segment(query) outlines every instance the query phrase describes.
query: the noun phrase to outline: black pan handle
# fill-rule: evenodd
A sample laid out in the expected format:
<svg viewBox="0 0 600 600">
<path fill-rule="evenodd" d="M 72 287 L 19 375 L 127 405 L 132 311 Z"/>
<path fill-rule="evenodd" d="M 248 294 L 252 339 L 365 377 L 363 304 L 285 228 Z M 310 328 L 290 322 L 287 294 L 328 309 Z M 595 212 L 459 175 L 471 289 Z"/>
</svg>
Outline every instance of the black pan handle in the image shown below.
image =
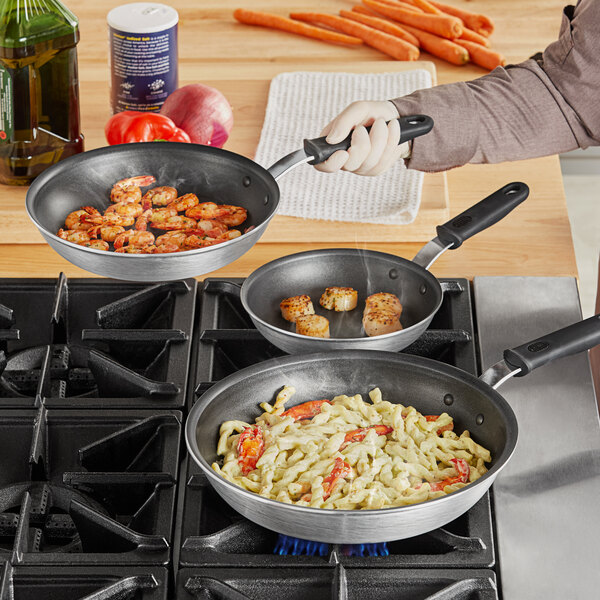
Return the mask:
<svg viewBox="0 0 600 600">
<path fill-rule="evenodd" d="M 304 150 L 307 156 L 314 156 L 313 160 L 309 161 L 309 164 L 318 164 L 323 162 L 329 158 L 332 154 L 339 150 L 347 150 L 351 144 L 352 133 L 350 133 L 347 138 L 336 144 L 330 144 L 326 142 L 326 137 L 317 138 L 304 140 Z M 399 144 L 409 141 L 415 138 L 429 133 L 433 127 L 434 123 L 431 117 L 424 115 L 416 115 L 399 118 L 401 134 Z M 370 127 L 367 127 L 367 131 L 370 131 Z"/>
<path fill-rule="evenodd" d="M 446 245 L 453 244 L 450 250 L 460 247 L 462 243 L 476 234 L 488 228 L 502 219 L 527 198 L 530 190 L 526 184 L 519 182 L 514 182 L 506 185 L 446 223 L 436 227 L 438 238 Z"/>
<path fill-rule="evenodd" d="M 511 367 L 520 368 L 521 372 L 515 375 L 520 377 L 528 374 L 533 370 L 550 362 L 588 350 L 600 344 L 600 314 L 599 314 L 569 326 L 512 349 L 505 350 L 504 359 Z"/>
</svg>

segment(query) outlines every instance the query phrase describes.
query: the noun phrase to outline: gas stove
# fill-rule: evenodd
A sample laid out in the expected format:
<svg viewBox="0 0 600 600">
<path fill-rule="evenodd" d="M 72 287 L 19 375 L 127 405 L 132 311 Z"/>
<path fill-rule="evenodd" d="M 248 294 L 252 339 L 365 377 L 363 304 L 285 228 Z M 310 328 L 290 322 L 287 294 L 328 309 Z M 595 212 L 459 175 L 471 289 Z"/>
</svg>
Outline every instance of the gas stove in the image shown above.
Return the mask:
<svg viewBox="0 0 600 600">
<path fill-rule="evenodd" d="M 530 593 L 514 594 L 515 564 L 503 529 L 510 506 L 504 485 L 510 478 L 501 480 L 472 509 L 445 527 L 414 538 L 388 543 L 385 550 L 322 544 L 298 545 L 241 517 L 218 497 L 196 465 L 186 457 L 182 428 L 188 408 L 214 383 L 243 367 L 284 354 L 257 333 L 231 287 L 235 280 L 209 278 L 200 283 L 190 280 L 148 286 L 107 280 L 66 279 L 62 274 L 57 280 L 0 280 L 0 600 L 17 598 L 122 599 L 296 599 L 409 598 L 416 600 L 503 600 L 538 598 Z M 480 302 L 475 316 L 474 298 L 492 295 L 481 280 L 474 287 L 465 279 L 452 279 L 440 310 L 425 334 L 404 352 L 427 356 L 475 373 L 481 372 L 480 355 L 489 364 L 490 348 L 478 338 L 482 330 L 490 329 Z"/>
</svg>

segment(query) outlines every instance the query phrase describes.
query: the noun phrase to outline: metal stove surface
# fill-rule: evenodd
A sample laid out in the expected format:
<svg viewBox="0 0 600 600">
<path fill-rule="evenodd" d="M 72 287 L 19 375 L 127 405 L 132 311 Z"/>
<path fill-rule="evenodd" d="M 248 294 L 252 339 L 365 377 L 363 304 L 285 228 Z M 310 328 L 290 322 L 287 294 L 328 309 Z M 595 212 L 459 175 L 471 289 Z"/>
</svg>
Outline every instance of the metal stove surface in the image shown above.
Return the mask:
<svg viewBox="0 0 600 600">
<path fill-rule="evenodd" d="M 500 391 L 516 413 L 519 429 L 519 440 L 513 457 L 494 483 L 498 559 L 502 593 L 505 600 L 567 599 L 582 600 L 600 597 L 600 523 L 598 503 L 600 496 L 600 426 L 588 356 L 583 353 L 547 365 L 522 378 L 514 378 L 502 385 Z M 501 357 L 503 351 L 580 320 L 581 314 L 576 280 L 572 278 L 480 277 L 473 280 L 483 367 L 494 365 Z"/>
</svg>

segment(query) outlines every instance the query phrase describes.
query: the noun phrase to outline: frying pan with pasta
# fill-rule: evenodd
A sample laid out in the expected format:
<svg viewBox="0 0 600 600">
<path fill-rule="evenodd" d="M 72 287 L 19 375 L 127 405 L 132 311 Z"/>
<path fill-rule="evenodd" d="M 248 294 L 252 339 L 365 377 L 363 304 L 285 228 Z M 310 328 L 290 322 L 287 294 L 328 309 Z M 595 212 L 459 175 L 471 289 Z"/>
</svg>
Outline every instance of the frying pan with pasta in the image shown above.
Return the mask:
<svg viewBox="0 0 600 600">
<path fill-rule="evenodd" d="M 407 538 L 433 530 L 455 519 L 474 505 L 486 492 L 513 454 L 517 443 L 518 425 L 513 410 L 495 388 L 512 376 L 520 377 L 551 361 L 586 350 L 600 344 L 600 314 L 505 352 L 504 358 L 478 378 L 455 367 L 425 358 L 379 351 L 347 350 L 272 359 L 249 367 L 227 377 L 210 388 L 190 411 L 186 425 L 186 441 L 189 452 L 217 492 L 239 513 L 262 526 L 283 534 L 321 542 L 346 544 L 379 542 Z M 346 394 L 360 393 L 365 398 L 373 388 L 379 388 L 384 399 L 413 406 L 424 415 L 446 412 L 453 417 L 456 431 L 469 430 L 473 439 L 491 452 L 492 459 L 485 474 L 475 481 L 452 493 L 421 503 L 398 507 L 368 510 L 335 510 L 292 505 L 263 497 L 229 482 L 213 470 L 211 464 L 219 459 L 216 451 L 221 423 L 234 418 L 251 424 L 260 413 L 259 402 L 272 402 L 284 384 L 295 387 L 294 404 Z"/>
</svg>

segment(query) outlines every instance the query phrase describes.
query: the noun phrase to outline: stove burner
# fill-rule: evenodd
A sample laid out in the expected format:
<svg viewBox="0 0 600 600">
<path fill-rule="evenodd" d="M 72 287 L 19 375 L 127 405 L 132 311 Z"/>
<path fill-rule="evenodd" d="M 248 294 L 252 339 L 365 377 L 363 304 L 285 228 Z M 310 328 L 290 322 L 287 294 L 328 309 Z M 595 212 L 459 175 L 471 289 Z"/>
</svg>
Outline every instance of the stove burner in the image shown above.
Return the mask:
<svg viewBox="0 0 600 600">
<path fill-rule="evenodd" d="M 89 349 L 82 346 L 62 344 L 56 344 L 49 346 L 37 346 L 17 352 L 9 357 L 5 368 L 0 379 L 0 388 L 2 395 L 6 397 L 21 396 L 35 397 L 47 353 L 50 352 L 49 376 L 51 383 L 51 395 L 57 397 L 88 397 L 97 394 L 97 387 L 87 364 Z"/>
<path fill-rule="evenodd" d="M 72 503 L 77 502 L 103 514 L 107 514 L 104 508 L 98 503 L 72 488 L 41 482 L 25 482 L 0 488 L 0 554 L 11 554 L 16 546 L 15 541 L 27 531 L 30 552 L 44 552 L 63 553 L 82 552 L 81 540 L 74 522 L 70 514 Z"/>
</svg>

